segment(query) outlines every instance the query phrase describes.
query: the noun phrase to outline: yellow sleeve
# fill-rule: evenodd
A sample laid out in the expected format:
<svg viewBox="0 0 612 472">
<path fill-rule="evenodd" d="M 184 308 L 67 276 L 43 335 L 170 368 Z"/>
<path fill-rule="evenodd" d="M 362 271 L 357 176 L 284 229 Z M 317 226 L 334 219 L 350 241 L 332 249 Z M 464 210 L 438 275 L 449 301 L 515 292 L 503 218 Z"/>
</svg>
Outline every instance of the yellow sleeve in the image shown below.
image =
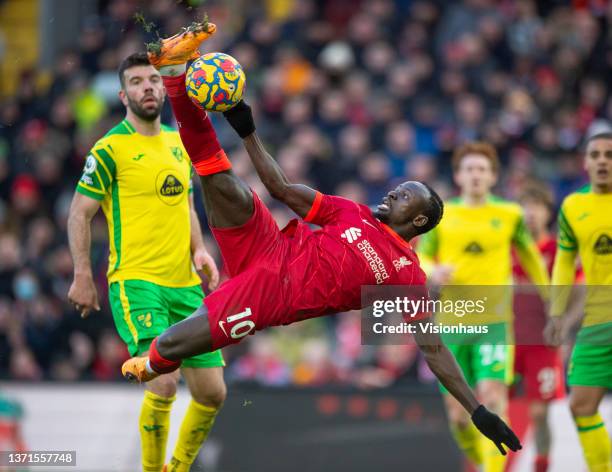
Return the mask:
<svg viewBox="0 0 612 472">
<path fill-rule="evenodd" d="M 534 242 L 525 225 L 522 215 L 518 219 L 516 230 L 513 237 L 513 241 L 521 265 L 532 283 L 537 286 L 541 297 L 547 301 L 549 298 L 549 290 L 550 280 L 545 263 L 538 248 Z"/>
<path fill-rule="evenodd" d="M 436 259 L 438 254 L 439 240 L 438 228 L 437 227 L 432 230 L 420 236 L 418 242 L 417 249 L 417 253 L 419 257 L 421 267 L 428 277 L 430 276 L 436 264 Z"/>
<path fill-rule="evenodd" d="M 568 305 L 568 301 L 575 278 L 575 262 L 578 246 L 576 238 L 572 228 L 566 217 L 562 206 L 558 218 L 558 226 L 557 249 L 553 266 L 552 281 L 551 306 L 550 312 L 551 316 L 560 316 L 564 314 Z"/>
</svg>

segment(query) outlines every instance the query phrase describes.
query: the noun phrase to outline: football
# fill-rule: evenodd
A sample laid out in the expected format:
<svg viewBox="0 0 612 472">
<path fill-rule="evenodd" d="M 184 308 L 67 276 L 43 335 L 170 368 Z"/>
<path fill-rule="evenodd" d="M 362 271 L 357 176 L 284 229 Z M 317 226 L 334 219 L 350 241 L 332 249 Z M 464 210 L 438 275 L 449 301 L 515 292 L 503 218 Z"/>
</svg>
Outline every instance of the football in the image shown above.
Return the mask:
<svg viewBox="0 0 612 472">
<path fill-rule="evenodd" d="M 242 67 L 236 59 L 229 55 L 217 52 L 203 54 L 189 66 L 186 76 L 186 87 L 188 95 L 194 103 L 208 111 L 223 112 L 228 110 L 241 100 L 245 86 L 246 78 Z"/>
</svg>

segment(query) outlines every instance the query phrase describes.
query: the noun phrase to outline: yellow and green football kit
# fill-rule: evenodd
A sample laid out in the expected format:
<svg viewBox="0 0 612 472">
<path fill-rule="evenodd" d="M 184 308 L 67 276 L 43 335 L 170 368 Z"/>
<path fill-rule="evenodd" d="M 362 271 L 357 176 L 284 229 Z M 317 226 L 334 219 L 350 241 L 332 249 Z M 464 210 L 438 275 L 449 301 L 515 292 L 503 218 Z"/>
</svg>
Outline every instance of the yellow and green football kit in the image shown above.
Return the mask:
<svg viewBox="0 0 612 472">
<path fill-rule="evenodd" d="M 569 367 L 568 384 L 575 386 L 594 386 L 612 388 L 612 218 L 612 193 L 604 194 L 595 194 L 589 186 L 564 198 L 558 217 L 558 250 L 555 258 L 552 281 L 553 285 L 552 315 L 562 315 L 566 309 L 569 289 L 574 282 L 576 254 L 580 257 L 587 289 L 584 320 L 577 336 Z"/>
<path fill-rule="evenodd" d="M 83 173 L 76 190 L 82 194 L 100 201 L 108 224 L 110 249 L 108 273 L 110 303 L 117 330 L 133 356 L 148 350 L 150 342 L 170 325 L 190 315 L 201 305 L 204 296 L 200 286 L 201 281 L 191 262 L 191 238 L 189 196 L 191 177 L 191 162 L 176 131 L 163 125 L 160 134 L 151 137 L 138 134 L 127 120 L 123 120 L 95 144 L 87 157 Z M 183 365 L 189 367 L 214 367 L 223 365 L 222 354 L 218 351 L 184 360 Z"/>
<path fill-rule="evenodd" d="M 521 207 L 517 204 L 495 197 L 489 197 L 484 205 L 476 207 L 466 205 L 459 197 L 446 202 L 444 215 L 439 225 L 419 239 L 418 250 L 422 266 L 429 275 L 435 264 L 450 265 L 453 270 L 448 287 L 442 289 L 441 298 L 454 299 L 484 299 L 488 312 L 481 315 L 475 315 L 462 319 L 451 313 L 442 318 L 437 314 L 435 319 L 455 324 L 486 325 L 487 333 L 473 335 L 457 334 L 443 334 L 443 339 L 455 356 L 469 384 L 473 386 L 482 380 L 491 379 L 511 383 L 513 370 L 512 299 L 512 270 L 511 247 L 515 246 L 522 265 L 534 283 L 543 286 L 548 285 L 548 276 L 541 255 L 524 224 Z"/>
</svg>

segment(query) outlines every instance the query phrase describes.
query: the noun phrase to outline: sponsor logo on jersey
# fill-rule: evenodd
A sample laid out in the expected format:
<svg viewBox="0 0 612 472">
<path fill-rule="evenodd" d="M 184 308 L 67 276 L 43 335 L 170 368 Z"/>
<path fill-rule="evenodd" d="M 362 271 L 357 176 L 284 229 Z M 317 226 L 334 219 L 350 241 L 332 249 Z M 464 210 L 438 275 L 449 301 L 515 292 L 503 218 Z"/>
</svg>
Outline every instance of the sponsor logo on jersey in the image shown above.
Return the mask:
<svg viewBox="0 0 612 472">
<path fill-rule="evenodd" d="M 471 242 L 464 248 L 464 252 L 474 254 L 480 254 L 484 252 L 484 250 L 480 244 L 474 241 L 472 242 Z"/>
<path fill-rule="evenodd" d="M 501 227 L 502 221 L 498 218 L 493 218 L 490 223 L 491 223 L 491 227 L 495 229 L 499 229 Z"/>
<path fill-rule="evenodd" d="M 161 195 L 166 196 L 176 196 L 182 194 L 184 190 L 184 186 L 181 183 L 177 178 L 170 174 L 166 177 L 160 190 Z"/>
<path fill-rule="evenodd" d="M 381 284 L 390 277 L 382 260 L 368 240 L 363 240 L 356 245 L 365 258 L 375 278 L 377 284 Z"/>
<path fill-rule="evenodd" d="M 612 254 L 612 238 L 606 234 L 601 234 L 597 239 L 594 245 L 593 249 L 596 255 L 607 255 Z"/>
<path fill-rule="evenodd" d="M 350 227 L 350 228 L 344 231 L 341 235 L 342 238 L 347 240 L 349 244 L 354 242 L 361 237 L 361 229 L 354 227 Z"/>
<path fill-rule="evenodd" d="M 405 256 L 403 256 L 393 261 L 393 265 L 398 273 L 402 268 L 412 265 L 412 261 L 408 260 Z"/>
<path fill-rule="evenodd" d="M 183 153 L 181 148 L 176 146 L 170 147 L 170 149 L 172 154 L 178 162 L 182 162 L 183 158 Z"/>
<path fill-rule="evenodd" d="M 83 174 L 80 180 L 84 183 L 91 186 L 94 184 L 93 180 L 89 175 Z"/>
<path fill-rule="evenodd" d="M 89 154 L 86 159 L 84 170 L 84 174 L 88 175 L 92 174 L 96 171 L 97 167 L 97 162 L 95 158 L 92 154 Z"/>
<path fill-rule="evenodd" d="M 151 328 L 153 323 L 152 322 L 152 314 L 149 312 L 145 314 L 138 315 L 137 320 L 141 327 L 146 328 Z"/>
<path fill-rule="evenodd" d="M 183 196 L 185 193 L 186 188 L 179 178 L 176 177 L 174 169 L 166 169 L 159 173 L 156 179 L 156 191 L 159 198 L 167 205 L 173 206 L 178 204 L 184 200 Z"/>
</svg>

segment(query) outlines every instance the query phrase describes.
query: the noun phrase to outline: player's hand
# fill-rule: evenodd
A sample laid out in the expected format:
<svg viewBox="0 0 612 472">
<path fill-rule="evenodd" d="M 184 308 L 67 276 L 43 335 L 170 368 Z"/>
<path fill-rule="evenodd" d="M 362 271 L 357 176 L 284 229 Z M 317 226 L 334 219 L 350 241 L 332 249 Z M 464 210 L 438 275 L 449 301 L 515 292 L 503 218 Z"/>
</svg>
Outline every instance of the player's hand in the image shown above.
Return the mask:
<svg viewBox="0 0 612 472">
<path fill-rule="evenodd" d="M 551 316 L 548 321 L 543 333 L 545 341 L 548 345 L 553 346 L 558 346 L 562 344 L 564 340 L 564 325 L 563 320 L 561 316 Z"/>
<path fill-rule="evenodd" d="M 244 139 L 256 131 L 255 124 L 253 119 L 251 107 L 243 100 L 241 100 L 229 110 L 223 113 L 224 116 L 228 122 L 241 138 Z"/>
<path fill-rule="evenodd" d="M 208 285 L 210 290 L 216 289 L 219 283 L 219 272 L 213 257 L 204 249 L 197 249 L 193 255 L 193 262 L 196 270 L 204 272 L 208 280 Z"/>
<path fill-rule="evenodd" d="M 441 286 L 448 284 L 451 280 L 454 269 L 451 265 L 437 265 L 433 270 L 429 278 L 434 285 Z"/>
<path fill-rule="evenodd" d="M 75 306 L 76 310 L 80 312 L 82 318 L 86 318 L 93 308 L 94 309 L 99 312 L 100 308 L 97 291 L 91 274 L 87 275 L 75 275 L 68 293 L 68 300 Z"/>
<path fill-rule="evenodd" d="M 515 434 L 499 416 L 489 411 L 481 404 L 472 415 L 472 421 L 481 433 L 494 442 L 503 456 L 507 454 L 504 445 L 509 449 L 515 452 L 523 448 Z"/>
</svg>

